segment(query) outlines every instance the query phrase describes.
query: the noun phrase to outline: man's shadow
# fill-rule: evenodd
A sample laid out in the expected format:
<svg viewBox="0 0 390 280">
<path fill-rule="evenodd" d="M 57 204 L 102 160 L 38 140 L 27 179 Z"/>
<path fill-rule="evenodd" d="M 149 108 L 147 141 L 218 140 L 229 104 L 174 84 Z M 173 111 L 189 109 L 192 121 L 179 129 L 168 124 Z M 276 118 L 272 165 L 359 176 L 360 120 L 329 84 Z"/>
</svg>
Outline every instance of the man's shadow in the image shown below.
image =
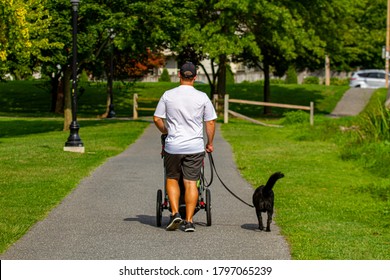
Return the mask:
<svg viewBox="0 0 390 280">
<path fill-rule="evenodd" d="M 145 215 L 141 215 L 141 214 L 134 217 L 125 218 L 124 221 L 129 222 L 137 222 L 154 227 L 159 228 L 157 225 L 156 216 Z M 169 217 L 167 216 L 165 217 L 163 216 L 161 221 L 162 227 L 160 227 L 165 229 L 164 225 L 167 225 L 169 222 Z M 202 222 L 196 222 L 195 224 L 202 226 L 207 226 L 206 223 Z"/>
<path fill-rule="evenodd" d="M 141 215 L 141 214 L 134 217 L 125 218 L 124 221 L 131 222 L 137 222 L 154 227 L 158 227 L 157 226 L 156 216 L 145 215 Z M 170 222 L 169 221 L 169 217 L 162 217 L 162 224 Z"/>
</svg>

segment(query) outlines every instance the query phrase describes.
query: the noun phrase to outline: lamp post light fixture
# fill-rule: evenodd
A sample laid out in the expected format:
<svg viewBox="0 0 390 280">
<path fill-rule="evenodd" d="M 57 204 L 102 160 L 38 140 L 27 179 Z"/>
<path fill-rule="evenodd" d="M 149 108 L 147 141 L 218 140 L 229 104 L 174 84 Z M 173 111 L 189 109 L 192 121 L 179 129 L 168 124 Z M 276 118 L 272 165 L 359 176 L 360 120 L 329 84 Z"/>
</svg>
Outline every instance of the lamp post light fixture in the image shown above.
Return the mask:
<svg viewBox="0 0 390 280">
<path fill-rule="evenodd" d="M 73 36 L 73 50 L 72 73 L 72 121 L 69 127 L 70 129 L 70 136 L 65 144 L 64 151 L 67 151 L 84 153 L 84 146 L 78 133 L 80 127 L 77 121 L 77 27 L 78 11 L 78 7 L 80 0 L 70 0 L 72 7 Z"/>
<path fill-rule="evenodd" d="M 110 70 L 108 82 L 108 85 L 110 97 L 109 111 L 107 117 L 108 118 L 114 118 L 115 116 L 113 100 L 113 74 L 114 70 L 113 63 L 113 51 L 114 53 L 113 39 L 115 38 L 115 34 L 113 31 L 113 29 L 110 29 Z"/>
</svg>

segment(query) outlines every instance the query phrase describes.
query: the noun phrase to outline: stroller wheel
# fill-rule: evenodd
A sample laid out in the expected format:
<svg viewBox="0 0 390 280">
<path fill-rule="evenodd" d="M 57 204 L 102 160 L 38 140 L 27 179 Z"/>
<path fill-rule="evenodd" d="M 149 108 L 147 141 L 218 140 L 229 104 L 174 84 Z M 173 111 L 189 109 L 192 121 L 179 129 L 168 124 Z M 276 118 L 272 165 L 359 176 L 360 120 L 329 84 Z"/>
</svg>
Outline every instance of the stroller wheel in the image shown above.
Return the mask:
<svg viewBox="0 0 390 280">
<path fill-rule="evenodd" d="M 156 212 L 156 223 L 158 227 L 161 227 L 162 215 L 162 191 L 160 188 L 157 192 Z"/>
<path fill-rule="evenodd" d="M 207 226 L 211 226 L 212 222 L 211 217 L 211 194 L 210 189 L 207 188 L 206 191 L 206 203 L 205 208 L 207 220 Z"/>
</svg>

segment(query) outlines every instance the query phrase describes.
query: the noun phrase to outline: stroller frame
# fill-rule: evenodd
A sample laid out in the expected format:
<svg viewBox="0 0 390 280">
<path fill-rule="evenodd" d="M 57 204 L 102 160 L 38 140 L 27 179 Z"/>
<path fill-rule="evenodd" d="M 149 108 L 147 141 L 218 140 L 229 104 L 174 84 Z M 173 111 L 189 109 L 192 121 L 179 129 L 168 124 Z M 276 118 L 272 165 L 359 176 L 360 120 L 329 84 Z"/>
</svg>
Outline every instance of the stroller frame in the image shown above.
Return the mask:
<svg viewBox="0 0 390 280">
<path fill-rule="evenodd" d="M 210 227 L 212 223 L 211 214 L 211 193 L 209 187 L 212 183 L 212 179 L 207 185 L 204 173 L 205 169 L 203 160 L 200 178 L 197 183 L 198 195 L 198 201 L 195 210 L 194 215 L 202 209 L 206 211 L 206 225 Z M 168 210 L 172 212 L 168 196 L 166 189 L 166 178 L 165 163 L 164 166 L 164 189 L 157 189 L 156 212 L 156 226 L 161 227 L 162 218 L 162 214 L 164 210 Z M 184 199 L 184 192 L 185 194 L 184 184 L 182 175 L 179 180 L 180 193 L 179 208 L 179 213 L 184 220 L 186 216 L 186 205 Z M 164 158 L 164 151 L 165 141 L 166 135 L 161 135 L 161 139 L 162 147 L 161 157 Z"/>
</svg>

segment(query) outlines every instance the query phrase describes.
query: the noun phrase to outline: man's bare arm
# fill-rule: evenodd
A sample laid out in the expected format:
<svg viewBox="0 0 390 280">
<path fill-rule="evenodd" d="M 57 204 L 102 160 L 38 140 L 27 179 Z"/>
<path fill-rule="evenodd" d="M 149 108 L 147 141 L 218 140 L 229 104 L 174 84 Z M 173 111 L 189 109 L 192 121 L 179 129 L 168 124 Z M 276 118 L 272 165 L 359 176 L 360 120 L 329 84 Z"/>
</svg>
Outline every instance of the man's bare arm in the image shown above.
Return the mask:
<svg viewBox="0 0 390 280">
<path fill-rule="evenodd" d="M 163 119 L 155 116 L 154 115 L 153 119 L 156 126 L 162 134 L 167 134 L 168 132 L 167 128 L 166 127 Z"/>
<path fill-rule="evenodd" d="M 213 121 L 209 121 L 205 122 L 206 126 L 207 143 L 206 146 L 206 152 L 211 153 L 212 153 L 214 149 L 213 147 L 213 143 L 215 132 L 215 120 L 211 120 Z"/>
</svg>

